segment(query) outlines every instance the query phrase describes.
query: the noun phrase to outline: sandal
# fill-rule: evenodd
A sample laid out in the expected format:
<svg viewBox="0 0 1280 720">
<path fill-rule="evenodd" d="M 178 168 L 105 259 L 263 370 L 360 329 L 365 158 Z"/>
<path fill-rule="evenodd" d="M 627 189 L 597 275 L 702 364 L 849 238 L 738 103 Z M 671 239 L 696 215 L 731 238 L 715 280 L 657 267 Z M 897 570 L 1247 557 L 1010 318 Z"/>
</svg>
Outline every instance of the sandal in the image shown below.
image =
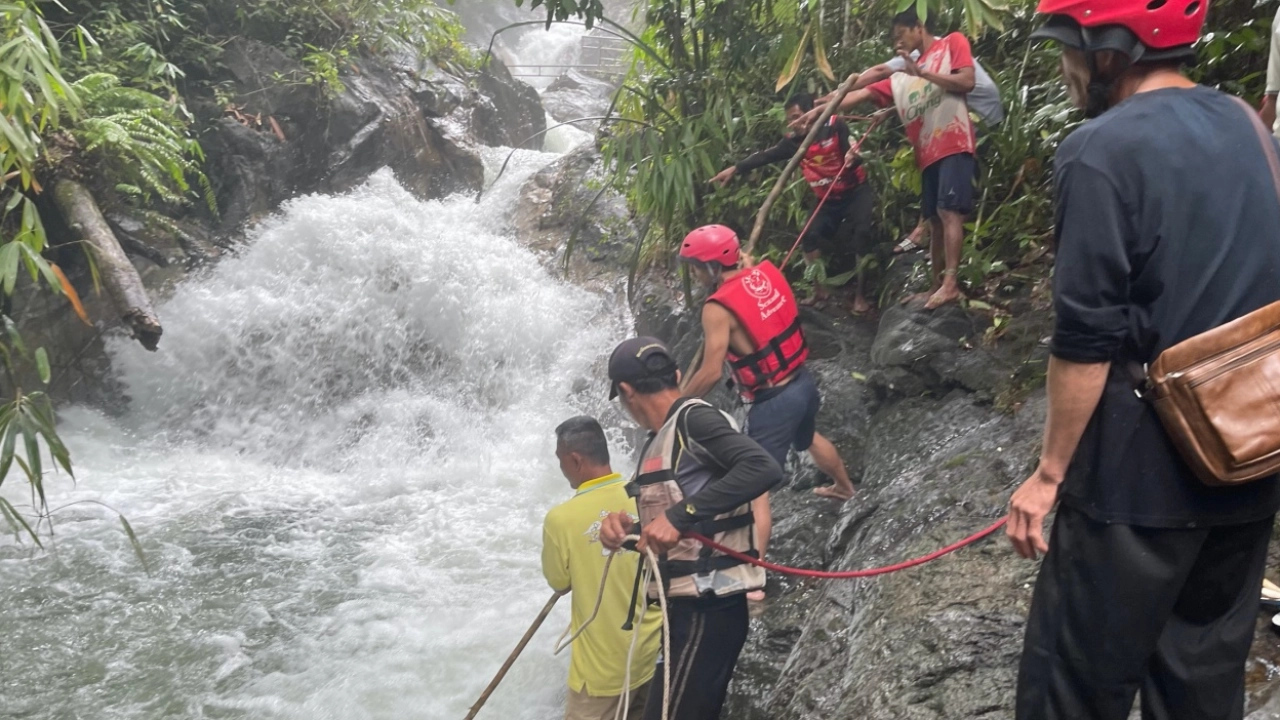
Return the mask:
<svg viewBox="0 0 1280 720">
<path fill-rule="evenodd" d="M 920 228 L 916 227 L 911 233 L 904 237 L 893 249 L 893 254 L 903 254 L 911 252 L 917 252 L 926 249 L 924 245 L 920 244 L 919 240 L 923 234 Z"/>
</svg>

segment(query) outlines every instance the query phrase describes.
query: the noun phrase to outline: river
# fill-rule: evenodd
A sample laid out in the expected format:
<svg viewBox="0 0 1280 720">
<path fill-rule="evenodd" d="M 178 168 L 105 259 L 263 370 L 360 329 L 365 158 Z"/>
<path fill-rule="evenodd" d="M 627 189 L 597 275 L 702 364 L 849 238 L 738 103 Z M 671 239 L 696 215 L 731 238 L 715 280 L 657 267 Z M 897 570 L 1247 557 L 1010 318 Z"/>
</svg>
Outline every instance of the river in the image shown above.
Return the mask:
<svg viewBox="0 0 1280 720">
<path fill-rule="evenodd" d="M 159 307 L 167 331 L 159 353 L 150 355 L 122 337 L 110 343 L 114 371 L 132 401 L 121 418 L 78 406 L 62 411 L 60 429 L 73 454 L 77 479 L 50 478 L 51 505 L 98 500 L 128 517 L 146 550 L 150 573 L 135 558 L 114 514 L 95 504 L 74 505 L 57 513 L 54 542 L 47 552 L 0 543 L 0 717 L 46 720 L 194 719 L 460 719 L 550 594 L 538 570 L 542 515 L 571 494 L 553 456 L 555 424 L 579 412 L 619 419 L 605 398 L 604 359 L 631 326 L 623 308 L 553 277 L 539 260 L 509 237 L 504 218 L 525 179 L 556 156 L 523 150 L 480 205 L 469 197 L 419 202 L 385 170 L 348 195 L 297 198 L 252 232 L 243 251 L 185 285 Z M 481 716 L 547 720 L 561 713 L 567 658 L 550 656 L 553 636 L 568 620 L 561 606 Z M 506 151 L 485 149 L 490 175 Z M 4 493 L 16 503 L 30 500 L 11 482 Z"/>
</svg>

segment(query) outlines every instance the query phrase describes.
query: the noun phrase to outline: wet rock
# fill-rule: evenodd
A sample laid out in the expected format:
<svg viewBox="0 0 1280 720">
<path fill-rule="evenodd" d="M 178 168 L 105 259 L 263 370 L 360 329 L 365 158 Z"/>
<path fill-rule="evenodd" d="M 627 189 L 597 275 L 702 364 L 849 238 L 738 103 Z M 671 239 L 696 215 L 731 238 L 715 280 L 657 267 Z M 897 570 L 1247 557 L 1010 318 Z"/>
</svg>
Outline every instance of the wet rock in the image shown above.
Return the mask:
<svg viewBox="0 0 1280 720">
<path fill-rule="evenodd" d="M 590 144 L 580 147 L 534 175 L 524 189 L 513 218 L 517 238 L 524 244 L 543 253 L 558 268 L 564 268 L 570 277 L 580 282 L 607 280 L 612 285 L 621 268 L 627 268 L 635 254 L 638 231 L 623 197 L 605 186 L 605 177 L 600 166 L 600 153 Z"/>
<path fill-rule="evenodd" d="M 473 132 L 480 141 L 488 145 L 542 149 L 542 139 L 540 134 L 547 129 L 546 114 L 537 91 L 530 85 L 512 77 L 505 65 L 498 58 L 493 58 L 486 69 L 475 76 L 482 95 L 475 104 L 473 111 Z"/>
<path fill-rule="evenodd" d="M 878 369 L 873 374 L 874 382 L 887 396 L 908 397 L 926 392 L 941 394 L 958 387 L 977 393 L 982 399 L 991 400 L 1006 382 L 1013 369 L 1010 364 L 982 347 L 987 321 L 953 304 L 927 312 L 915 304 L 908 306 L 894 305 L 884 311 L 879 330 L 871 350 L 871 359 Z"/>
<path fill-rule="evenodd" d="M 617 88 L 615 84 L 596 78 L 576 70 L 570 70 L 556 79 L 542 92 L 542 102 L 548 114 L 558 122 L 566 122 L 580 118 L 604 116 L 608 111 Z M 580 129 L 594 133 L 601 126 L 598 120 L 575 125 Z"/>
</svg>

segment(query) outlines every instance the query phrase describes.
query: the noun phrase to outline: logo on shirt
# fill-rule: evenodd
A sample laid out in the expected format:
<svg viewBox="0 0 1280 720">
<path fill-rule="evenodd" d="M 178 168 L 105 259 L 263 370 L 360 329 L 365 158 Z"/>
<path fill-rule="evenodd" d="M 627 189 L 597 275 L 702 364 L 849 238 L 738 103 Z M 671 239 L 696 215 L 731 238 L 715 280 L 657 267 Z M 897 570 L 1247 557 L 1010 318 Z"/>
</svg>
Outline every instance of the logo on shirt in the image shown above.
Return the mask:
<svg viewBox="0 0 1280 720">
<path fill-rule="evenodd" d="M 590 544 L 600 544 L 600 530 L 604 519 L 608 517 L 611 511 L 601 510 L 599 515 L 599 519 L 592 523 L 583 534 L 587 536 Z M 601 552 L 602 556 L 607 556 L 611 554 L 610 550 L 601 545 Z M 627 513 L 633 522 L 639 522 L 639 518 L 631 513 Z"/>
</svg>

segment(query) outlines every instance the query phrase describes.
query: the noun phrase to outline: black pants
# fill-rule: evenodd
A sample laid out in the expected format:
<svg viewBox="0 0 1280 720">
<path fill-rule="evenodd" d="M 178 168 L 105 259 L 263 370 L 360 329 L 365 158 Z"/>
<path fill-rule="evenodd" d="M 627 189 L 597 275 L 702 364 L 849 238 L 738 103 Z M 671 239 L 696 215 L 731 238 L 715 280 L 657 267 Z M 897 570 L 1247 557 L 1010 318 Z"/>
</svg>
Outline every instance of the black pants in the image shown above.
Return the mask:
<svg viewBox="0 0 1280 720">
<path fill-rule="evenodd" d="M 856 268 L 858 259 L 872 250 L 875 239 L 873 225 L 876 201 L 875 192 L 868 183 L 862 183 L 839 198 L 829 198 L 818 211 L 811 228 L 802 241 L 804 252 L 820 251 L 828 260 L 828 273 L 834 275 Z"/>
<path fill-rule="evenodd" d="M 1140 688 L 1143 720 L 1239 720 L 1243 716 L 1244 673 L 1258 612 L 1261 583 L 1274 518 L 1248 524 L 1202 529 L 1173 530 L 1100 523 L 1068 507 L 1059 508 L 1050 545 L 1035 587 L 1018 681 L 1016 717 L 1020 720 L 1126 720 Z"/>
<path fill-rule="evenodd" d="M 664 662 L 671 662 L 671 697 L 666 700 L 670 708 L 669 720 L 718 720 L 738 657 L 745 643 L 749 626 L 748 606 L 744 593 L 722 598 L 679 598 L 668 601 L 668 626 L 671 637 L 671 658 L 661 658 L 650 687 L 644 720 L 660 720 L 662 716 Z"/>
</svg>

